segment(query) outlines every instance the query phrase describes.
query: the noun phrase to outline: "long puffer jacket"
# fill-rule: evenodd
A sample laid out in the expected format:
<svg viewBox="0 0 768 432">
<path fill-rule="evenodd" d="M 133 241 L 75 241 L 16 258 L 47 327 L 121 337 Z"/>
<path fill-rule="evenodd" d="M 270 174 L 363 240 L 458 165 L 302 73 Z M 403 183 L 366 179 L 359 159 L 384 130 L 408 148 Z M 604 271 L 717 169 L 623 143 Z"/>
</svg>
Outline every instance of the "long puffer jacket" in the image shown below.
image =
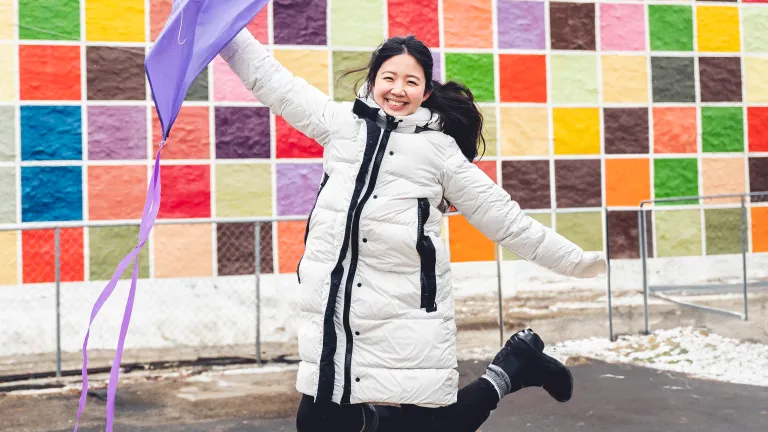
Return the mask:
<svg viewBox="0 0 768 432">
<path fill-rule="evenodd" d="M 563 275 L 572 275 L 584 252 L 579 247 L 524 214 L 512 197 L 464 157 L 452 137 L 441 132 L 437 115 L 422 107 L 409 117 L 388 117 L 372 99 L 339 103 L 282 67 L 247 30 L 243 30 L 220 54 L 263 105 L 324 147 L 323 160 L 324 173 L 307 226 L 304 254 L 297 270 L 299 281 L 299 365 L 296 390 L 320 400 L 348 403 L 416 404 L 423 406 L 442 406 L 456 402 L 458 383 L 453 296 L 449 252 L 442 236 L 442 202 L 446 198 L 483 234 L 524 258 Z"/>
</svg>

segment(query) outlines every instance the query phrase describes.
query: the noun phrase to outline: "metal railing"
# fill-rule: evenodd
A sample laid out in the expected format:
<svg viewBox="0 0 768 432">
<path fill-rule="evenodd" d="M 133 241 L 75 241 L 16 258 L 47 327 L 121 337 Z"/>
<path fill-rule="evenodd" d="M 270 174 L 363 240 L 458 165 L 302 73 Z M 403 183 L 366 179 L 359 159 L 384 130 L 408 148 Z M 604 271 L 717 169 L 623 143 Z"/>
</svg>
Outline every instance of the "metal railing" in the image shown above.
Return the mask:
<svg viewBox="0 0 768 432">
<path fill-rule="evenodd" d="M 179 282 L 178 278 L 146 274 L 140 276 L 138 293 L 123 359 L 123 365 L 146 363 L 194 361 L 199 357 L 226 359 L 264 364 L 270 360 L 264 358 L 265 321 L 273 319 L 280 306 L 265 306 L 264 301 L 274 303 L 287 284 L 280 285 L 280 278 L 295 278 L 295 273 L 282 272 L 271 258 L 278 244 L 262 236 L 272 234 L 280 222 L 306 222 L 306 215 L 272 218 L 160 219 L 155 222 L 156 227 L 175 225 L 193 226 L 210 225 L 214 236 L 212 264 L 213 273 L 210 277 L 212 288 L 200 290 L 195 294 L 205 298 L 192 301 L 195 282 Z M 20 354 L 11 354 L 12 359 L 33 356 L 38 368 L 4 370 L 0 365 L 0 382 L 32 376 L 52 376 L 55 367 L 55 377 L 77 374 L 82 364 L 82 339 L 93 302 L 110 277 L 103 272 L 95 279 L 84 269 L 80 279 L 69 276 L 67 257 L 76 248 L 82 248 L 84 265 L 107 252 L 88 247 L 87 240 L 72 246 L 71 230 L 86 229 L 91 238 L 98 229 L 135 229 L 138 237 L 139 220 L 87 222 L 32 223 L 0 226 L 0 232 L 16 232 L 19 238 L 34 231 L 37 235 L 24 239 L 26 244 L 45 233 L 48 242 L 30 246 L 53 255 L 52 269 L 46 264 L 32 261 L 34 256 L 16 250 L 20 259 L 29 261 L 18 264 L 17 283 L 8 290 L 36 292 L 30 299 L 22 297 L 4 306 L 9 309 L 28 309 L 25 323 L 35 322 L 35 329 L 6 316 L 0 316 L 0 340 L 20 345 Z M 110 347 L 118 338 L 115 323 L 121 319 L 124 299 L 119 299 L 120 284 L 109 301 L 115 309 L 110 311 L 102 309 L 93 326 L 89 346 L 89 365 L 94 370 L 102 370 L 111 359 Z M 242 245 L 243 229 L 223 238 L 218 228 L 225 225 L 253 226 L 253 250 L 240 254 L 252 256 L 253 264 L 237 263 L 241 267 L 223 275 L 217 272 L 217 261 L 224 258 L 219 254 L 228 248 L 227 244 Z M 495 249 L 500 344 L 504 343 L 504 318 L 501 279 L 501 254 L 497 243 Z M 107 259 L 102 264 L 111 271 L 134 244 L 124 244 Z M 173 323 L 173 315 L 186 307 L 194 317 L 183 317 L 181 322 Z M 156 247 L 158 230 L 154 230 L 144 249 Z M 135 346 L 133 357 L 130 352 L 132 336 L 143 339 L 142 346 Z M 217 340 L 216 336 L 227 333 L 242 334 L 227 341 Z M 232 314 L 248 313 L 250 309 L 253 319 L 233 318 Z M 265 278 L 269 278 L 270 294 L 264 295 Z M 94 331 L 104 333 L 100 344 L 95 340 Z M 100 363 L 92 353 L 100 350 L 104 352 Z M 47 321 L 50 316 L 52 306 L 55 310 L 55 320 Z M 120 283 L 127 284 L 131 279 L 124 276 Z M 152 337 L 151 333 L 161 333 L 160 337 Z M 445 218 L 459 213 L 445 213 Z M 283 358 L 296 354 L 284 353 Z M 145 304 L 137 304 L 143 297 Z M 171 297 L 162 294 L 171 291 Z M 0 357 L 9 355 L 0 351 Z"/>
<path fill-rule="evenodd" d="M 643 330 L 645 334 L 650 334 L 649 313 L 649 298 L 653 297 L 668 303 L 712 313 L 741 318 L 748 321 L 748 312 L 749 306 L 748 293 L 749 287 L 768 286 L 768 283 L 759 282 L 750 284 L 748 279 L 747 258 L 749 250 L 747 219 L 748 204 L 757 198 L 768 197 L 768 192 L 753 192 L 753 193 L 701 195 L 663 198 L 644 200 L 640 202 L 637 208 L 639 255 L 642 273 L 643 317 L 644 326 Z M 739 198 L 740 206 L 741 283 L 742 311 L 736 312 L 726 309 L 703 305 L 676 299 L 662 292 L 678 291 L 684 288 L 690 290 L 697 290 L 727 288 L 735 285 L 726 284 L 652 285 L 648 281 L 649 240 L 648 233 L 649 229 L 647 217 L 649 211 L 658 211 L 658 207 L 654 208 L 652 204 L 665 203 L 689 203 L 695 200 L 699 205 L 691 207 L 698 210 L 703 206 L 703 200 L 729 199 Z M 610 341 L 614 340 L 612 294 L 610 241 L 606 241 L 607 273 L 607 289 L 608 333 Z M 608 239 L 610 228 L 608 215 L 612 210 L 605 207 L 605 234 Z M 702 249 L 702 254 L 706 255 L 706 251 Z"/>
</svg>

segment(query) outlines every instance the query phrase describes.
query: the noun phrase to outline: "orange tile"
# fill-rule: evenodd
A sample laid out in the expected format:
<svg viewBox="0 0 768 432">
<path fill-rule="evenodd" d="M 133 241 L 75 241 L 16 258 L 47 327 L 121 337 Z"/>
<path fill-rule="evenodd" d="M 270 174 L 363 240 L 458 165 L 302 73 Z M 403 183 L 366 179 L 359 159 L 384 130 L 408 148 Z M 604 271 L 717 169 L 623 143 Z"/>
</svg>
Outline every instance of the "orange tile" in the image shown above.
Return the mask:
<svg viewBox="0 0 768 432">
<path fill-rule="evenodd" d="M 443 0 L 444 46 L 454 48 L 493 48 L 492 20 L 492 0 Z"/>
<path fill-rule="evenodd" d="M 763 252 L 768 252 L 768 207 L 753 207 L 751 210 L 751 220 L 752 242 L 752 253 Z"/>
<path fill-rule="evenodd" d="M 697 153 L 697 112 L 695 107 L 671 107 L 669 108 L 653 108 L 653 115 L 654 153 Z"/>
<path fill-rule="evenodd" d="M 210 159 L 209 107 L 197 107 L 183 106 L 172 127 L 170 136 L 162 155 L 163 159 Z M 152 109 L 153 130 L 153 152 L 150 158 L 154 159 L 162 137 L 162 132 L 156 110 Z"/>
<path fill-rule="evenodd" d="M 80 46 L 55 46 L 21 45 L 19 49 L 19 80 L 21 84 L 20 95 L 21 100 L 81 100 L 81 79 Z"/>
<path fill-rule="evenodd" d="M 638 206 L 642 200 L 650 199 L 650 164 L 649 159 L 645 158 L 639 159 L 608 159 L 605 161 L 606 202 L 608 206 Z"/>
<path fill-rule="evenodd" d="M 458 215 L 449 217 L 449 241 L 451 257 L 451 262 L 462 262 L 491 261 L 495 260 L 494 243 L 472 225 L 469 222 L 463 215 Z"/>
<path fill-rule="evenodd" d="M 140 219 L 142 214 L 147 192 L 147 166 L 90 166 L 88 170 L 88 207 L 89 220 Z"/>
<path fill-rule="evenodd" d="M 306 226 L 306 222 L 302 221 L 286 221 L 277 223 L 278 255 L 279 264 L 278 273 L 291 273 L 296 271 L 298 263 L 304 251 L 303 238 Z"/>
<path fill-rule="evenodd" d="M 547 84 L 546 55 L 525 55 L 503 54 L 499 56 L 500 90 L 500 98 L 502 102 L 526 102 L 543 103 L 547 102 Z"/>
<path fill-rule="evenodd" d="M 155 277 L 160 278 L 211 277 L 213 270 L 212 253 L 211 224 L 188 224 L 186 225 L 159 225 L 154 227 L 154 255 Z"/>
</svg>

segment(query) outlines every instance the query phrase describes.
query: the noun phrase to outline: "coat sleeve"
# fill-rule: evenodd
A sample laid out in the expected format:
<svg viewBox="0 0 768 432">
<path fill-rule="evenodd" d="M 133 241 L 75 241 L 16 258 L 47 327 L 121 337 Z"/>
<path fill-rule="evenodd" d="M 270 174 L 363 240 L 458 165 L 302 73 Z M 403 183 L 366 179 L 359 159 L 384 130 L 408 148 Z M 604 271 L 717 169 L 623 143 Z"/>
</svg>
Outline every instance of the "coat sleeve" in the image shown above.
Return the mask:
<svg viewBox="0 0 768 432">
<path fill-rule="evenodd" d="M 247 29 L 243 29 L 221 52 L 221 56 L 260 102 L 267 106 L 274 114 L 282 117 L 295 128 L 324 146 L 330 141 L 330 127 L 333 123 L 339 104 L 330 97 L 303 79 L 295 76 L 276 60 L 253 36 Z"/>
<path fill-rule="evenodd" d="M 524 259 L 563 275 L 574 276 L 574 270 L 584 254 L 582 248 L 525 214 L 520 207 L 503 188 L 498 185 L 474 164 L 469 162 L 454 144 L 455 150 L 450 150 L 446 160 L 446 165 L 441 174 L 444 196 L 467 218 L 470 223 L 490 239 Z"/>
</svg>

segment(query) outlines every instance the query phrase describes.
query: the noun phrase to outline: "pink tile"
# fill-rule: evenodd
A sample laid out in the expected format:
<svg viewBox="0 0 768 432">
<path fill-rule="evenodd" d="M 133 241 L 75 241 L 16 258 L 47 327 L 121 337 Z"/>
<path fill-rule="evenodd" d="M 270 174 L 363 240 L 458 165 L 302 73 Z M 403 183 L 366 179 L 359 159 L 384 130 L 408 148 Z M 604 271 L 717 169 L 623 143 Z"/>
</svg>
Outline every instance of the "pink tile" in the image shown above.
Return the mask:
<svg viewBox="0 0 768 432">
<path fill-rule="evenodd" d="M 242 81 L 231 69 L 221 56 L 215 56 L 213 63 L 214 82 L 213 97 L 214 101 L 233 101 L 240 102 L 257 100 L 254 96 L 245 86 Z"/>
<path fill-rule="evenodd" d="M 612 51 L 638 51 L 645 50 L 645 14 L 644 10 L 645 6 L 641 4 L 600 4 L 600 25 L 601 49 Z"/>
</svg>

